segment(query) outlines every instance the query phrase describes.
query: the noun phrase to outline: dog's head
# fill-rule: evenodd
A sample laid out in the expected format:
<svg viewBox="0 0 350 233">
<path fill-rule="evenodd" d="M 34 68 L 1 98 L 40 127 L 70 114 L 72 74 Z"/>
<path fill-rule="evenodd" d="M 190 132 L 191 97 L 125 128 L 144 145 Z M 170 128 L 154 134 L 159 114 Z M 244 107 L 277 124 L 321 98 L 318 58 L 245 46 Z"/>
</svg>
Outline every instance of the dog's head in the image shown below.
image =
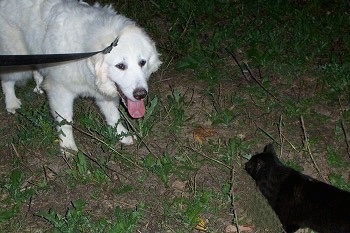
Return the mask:
<svg viewBox="0 0 350 233">
<path fill-rule="evenodd" d="M 110 53 L 96 55 L 93 61 L 97 77 L 96 85 L 101 92 L 108 96 L 114 97 L 118 95 L 122 98 L 123 102 L 126 106 L 131 117 L 136 118 L 144 117 L 145 109 L 144 100 L 148 93 L 148 88 L 147 81 L 150 75 L 158 69 L 161 63 L 159 59 L 159 55 L 156 49 L 155 44 L 146 34 L 142 29 L 134 25 L 129 25 L 122 30 L 118 36 L 118 44 L 114 47 Z"/>
</svg>

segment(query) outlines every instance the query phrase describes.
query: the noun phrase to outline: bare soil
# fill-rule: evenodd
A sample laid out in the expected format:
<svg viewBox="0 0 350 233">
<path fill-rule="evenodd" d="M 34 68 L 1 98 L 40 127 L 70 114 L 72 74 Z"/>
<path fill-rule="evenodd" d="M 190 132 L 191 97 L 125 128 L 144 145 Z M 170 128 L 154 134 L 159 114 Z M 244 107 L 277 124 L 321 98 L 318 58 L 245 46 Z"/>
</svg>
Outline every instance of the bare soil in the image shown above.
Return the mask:
<svg viewBox="0 0 350 233">
<path fill-rule="evenodd" d="M 104 170 L 108 176 L 108 182 L 81 182 L 74 180 L 66 172 L 75 167 L 72 158 L 67 158 L 61 155 L 57 144 L 54 140 L 50 149 L 47 145 L 30 148 L 15 140 L 21 124 L 17 117 L 6 113 L 1 99 L 0 127 L 3 132 L 0 136 L 0 174 L 3 180 L 15 166 L 26 174 L 22 189 L 31 187 L 39 190 L 22 206 L 18 215 L 2 226 L 1 232 L 13 231 L 16 222 L 20 232 L 49 232 L 52 226 L 45 220 L 36 215 L 41 211 L 48 212 L 51 208 L 63 216 L 74 200 L 81 199 L 86 202 L 85 211 L 96 219 L 113 217 L 114 208 L 118 206 L 124 209 L 133 209 L 141 203 L 146 203 L 145 214 L 141 221 L 141 226 L 136 232 L 175 232 L 177 227 L 183 224 L 181 217 L 167 215 L 170 206 L 181 209 L 181 205 L 166 205 L 181 197 L 190 197 L 202 190 L 210 190 L 214 193 L 219 193 L 225 183 L 233 183 L 232 189 L 235 197 L 234 206 L 239 222 L 251 228 L 253 232 L 281 232 L 278 220 L 243 169 L 244 158 L 239 154 L 227 166 L 233 169 L 235 177 L 231 177 L 232 170 L 214 161 L 220 161 L 221 151 L 214 152 L 207 149 L 214 143 L 218 149 L 226 147 L 229 139 L 238 138 L 249 147 L 247 153 L 253 154 L 262 150 L 263 146 L 275 139 L 281 160 L 292 161 L 302 167 L 304 173 L 329 182 L 328 175 L 332 173 L 340 174 L 349 181 L 350 173 L 348 168 L 335 168 L 328 165 L 327 158 L 327 147 L 336 148 L 345 161 L 349 161 L 344 136 L 335 134 L 335 128 L 339 126 L 341 109 L 349 110 L 349 100 L 341 99 L 337 102 L 325 102 L 321 100 L 295 116 L 287 116 L 284 103 L 288 101 L 299 101 L 318 95 L 324 88 L 317 85 L 314 77 L 303 77 L 295 79 L 292 83 L 284 83 L 283 77 L 269 77 L 271 91 L 277 96 L 278 101 L 265 92 L 252 80 L 245 80 L 233 68 L 232 80 L 224 81 L 211 88 L 215 101 L 208 93 L 208 83 L 196 79 L 191 71 L 181 72 L 165 69 L 156 74 L 150 81 L 151 96 L 158 96 L 160 104 L 156 108 L 167 108 L 167 97 L 176 89 L 185 97 L 186 107 L 186 120 L 177 133 L 167 131 L 170 123 L 166 109 L 161 111 L 150 134 L 144 138 L 144 143 L 126 147 L 117 144 L 115 148 L 132 155 L 134 161 L 141 161 L 148 153 L 160 158 L 165 154 L 175 157 L 181 155 L 197 161 L 199 156 L 202 162 L 193 162 L 193 171 L 170 175 L 168 184 L 165 184 L 153 173 L 133 165 L 127 165 L 117 159 L 110 159 L 111 152 L 104 150 L 102 144 L 87 135 L 76 132 L 78 145 L 92 158 L 92 164 L 102 158 L 109 160 Z M 227 194 L 227 201 L 217 199 L 217 211 L 203 213 L 203 218 L 209 220 L 208 226 L 209 232 L 227 232 L 227 227 L 232 225 L 233 217 L 232 205 Z M 208 115 L 215 113 L 216 106 L 232 110 L 236 117 L 227 125 L 213 125 Z M 35 108 L 46 100 L 45 96 L 25 93 L 33 88 L 29 84 L 28 88 L 21 88 L 20 93 L 24 109 Z M 193 133 L 199 126 L 214 132 L 200 144 L 193 136 Z M 90 111 L 97 111 L 90 100 L 78 100 L 78 110 L 80 115 Z M 115 191 L 127 185 L 132 187 L 132 191 L 117 195 Z M 311 141 L 311 154 L 306 148 L 305 133 Z M 232 96 L 242 98 L 242 104 L 229 101 Z M 251 90 L 263 93 L 260 100 Z M 350 126 L 350 119 L 346 118 L 343 123 Z M 44 188 L 38 188 L 42 182 L 46 184 Z M 45 135 L 37 135 L 36 141 Z M 84 125 L 75 123 L 84 130 Z M 319 167 L 320 173 L 315 169 L 315 165 Z M 303 126 L 299 115 L 303 116 Z M 6 209 L 9 205 L 0 204 Z M 214 159 L 209 161 L 205 156 Z M 16 159 L 18 164 L 13 164 Z"/>
</svg>

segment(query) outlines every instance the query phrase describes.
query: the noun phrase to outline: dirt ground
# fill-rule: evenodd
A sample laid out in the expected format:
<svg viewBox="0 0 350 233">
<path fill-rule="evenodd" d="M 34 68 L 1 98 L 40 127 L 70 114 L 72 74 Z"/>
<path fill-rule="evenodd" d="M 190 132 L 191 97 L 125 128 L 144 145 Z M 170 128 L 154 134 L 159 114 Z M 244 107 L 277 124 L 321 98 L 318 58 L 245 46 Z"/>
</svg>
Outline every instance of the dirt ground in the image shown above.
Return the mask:
<svg viewBox="0 0 350 233">
<path fill-rule="evenodd" d="M 86 201 L 85 211 L 95 218 L 112 216 L 116 205 L 125 209 L 133 209 L 141 203 L 147 203 L 147 211 L 137 232 L 175 232 L 174 228 L 183 223 L 175 216 L 167 217 L 164 203 L 174 200 L 178 197 L 191 196 L 199 190 L 210 190 L 214 193 L 220 193 L 223 184 L 233 182 L 232 188 L 235 197 L 234 208 L 239 221 L 249 228 L 249 232 L 281 232 L 278 220 L 243 169 L 244 158 L 238 155 L 227 166 L 233 169 L 235 177 L 231 177 L 231 170 L 219 164 L 210 162 L 203 157 L 202 162 L 193 164 L 194 171 L 180 175 L 170 175 L 168 185 L 164 185 L 154 173 L 148 172 L 141 168 L 112 159 L 110 151 L 105 151 L 99 142 L 88 136 L 77 132 L 77 141 L 81 148 L 95 161 L 104 158 L 109 161 L 105 170 L 108 177 L 108 182 L 85 182 L 69 181 L 70 177 L 66 172 L 75 165 L 70 158 L 61 157 L 58 146 L 38 146 L 31 148 L 15 140 L 22 123 L 16 117 L 5 112 L 2 98 L 0 118 L 2 133 L 1 138 L 0 167 L 1 177 L 6 177 L 17 166 L 26 174 L 21 188 L 45 186 L 27 200 L 17 215 L 6 224 L 2 224 L 2 231 L 18 229 L 22 232 L 48 232 L 52 227 L 50 223 L 36 215 L 41 211 L 48 212 L 51 208 L 63 216 L 74 200 L 81 199 Z M 193 156 L 195 151 L 219 160 L 220 153 L 206 149 L 211 144 L 217 144 L 216 148 L 225 147 L 230 138 L 242 139 L 251 154 L 261 151 L 264 145 L 276 139 L 281 160 L 294 162 L 303 168 L 303 172 L 318 179 L 327 178 L 330 173 L 341 171 L 341 175 L 349 179 L 349 169 L 338 169 L 330 167 L 326 160 L 326 149 L 331 146 L 342 152 L 344 159 L 348 160 L 345 142 L 334 137 L 334 128 L 339 122 L 339 104 L 319 102 L 307 109 L 303 125 L 299 117 L 284 117 L 283 101 L 297 98 L 307 98 L 319 91 L 311 78 L 295 80 L 289 89 L 279 89 L 275 92 L 279 101 L 266 94 L 259 100 L 246 89 L 259 89 L 255 82 L 238 77 L 221 83 L 212 89 L 215 93 L 215 102 L 207 92 L 207 86 L 205 82 L 194 79 L 191 72 L 181 73 L 164 69 L 155 75 L 151 81 L 151 96 L 157 96 L 165 109 L 167 98 L 175 89 L 182 93 L 186 103 L 186 121 L 177 133 L 167 132 L 168 119 L 164 113 L 159 113 L 160 122 L 155 123 L 151 134 L 144 138 L 146 147 L 140 144 L 127 147 L 117 144 L 116 149 L 131 154 L 135 162 L 144 159 L 146 155 L 151 153 L 160 157 L 165 153 L 177 157 L 179 152 L 185 156 Z M 209 212 L 203 214 L 203 218 L 216 220 L 208 223 L 210 232 L 225 232 L 232 223 L 233 217 L 232 202 L 219 200 L 215 217 Z M 207 115 L 215 111 L 215 103 L 230 109 L 235 113 L 235 119 L 227 126 L 213 125 Z M 30 93 L 32 86 L 21 88 L 20 95 L 24 103 L 23 108 L 34 109 L 45 102 L 45 96 L 40 96 Z M 193 136 L 193 133 L 199 126 L 213 132 L 200 145 Z M 80 113 L 96 111 L 91 100 L 81 100 L 77 102 Z M 317 140 L 312 145 L 312 155 L 321 173 L 318 173 L 305 146 L 305 130 L 309 138 Z M 114 190 L 126 185 L 133 187 L 132 192 L 116 195 Z M 281 78 L 272 77 L 272 86 L 284 86 Z M 245 104 L 234 104 L 228 100 L 233 96 L 243 99 Z M 349 107 L 347 100 L 341 100 L 345 108 Z M 322 116 L 327 120 L 319 121 Z M 44 135 L 37 135 L 37 140 Z M 79 127 L 85 127 L 78 122 Z M 283 120 L 283 125 L 278 126 Z"/>
<path fill-rule="evenodd" d="M 34 83 L 19 87 L 18 94 L 23 104 L 21 113 L 14 115 L 6 113 L 3 94 L 0 99 L 0 157 L 0 211 L 9 210 L 18 204 L 19 209 L 13 217 L 0 221 L 0 232 L 54 232 L 52 223 L 39 216 L 41 212 L 47 213 L 52 209 L 68 222 L 68 218 L 64 217 L 74 201 L 82 199 L 85 203 L 83 214 L 93 220 L 106 219 L 109 225 L 118 220 L 114 214 L 116 208 L 134 211 L 141 207 L 143 214 L 132 232 L 153 233 L 164 233 L 236 232 L 235 217 L 242 232 L 282 232 L 278 219 L 244 170 L 245 156 L 261 152 L 266 144 L 273 142 L 280 159 L 287 164 L 317 179 L 330 183 L 333 173 L 341 177 L 349 184 L 350 179 L 349 152 L 347 148 L 350 142 L 350 110 L 349 93 L 339 93 L 337 98 L 325 98 L 323 94 L 328 87 L 314 74 L 286 78 L 282 75 L 273 74 L 268 70 L 251 67 L 256 79 L 244 77 L 236 63 L 229 54 L 220 52 L 220 57 L 228 77 L 214 83 L 198 79 L 195 69 L 177 70 L 175 62 L 177 54 L 164 50 L 162 55 L 165 61 L 160 70 L 150 78 L 148 104 L 153 98 L 158 97 L 158 103 L 146 126 L 152 129 L 133 146 L 124 146 L 109 139 L 102 117 L 91 99 L 78 99 L 75 104 L 75 134 L 78 147 L 84 154 L 88 169 L 80 175 L 76 156 L 62 156 L 56 138 L 54 124 L 51 120 L 45 96 L 33 93 Z M 18 169 L 25 175 L 16 194 L 9 194 L 10 173 Z M 335 151 L 341 162 L 332 165 L 329 160 L 330 151 Z M 35 190 L 32 194 L 23 199 L 10 199 L 11 195 L 19 196 L 26 190 Z M 205 226 L 202 230 L 190 221 L 192 215 L 196 221 L 198 216 L 203 220 Z M 150 157 L 162 162 L 149 168 L 145 162 Z M 134 120 L 129 120 L 138 133 L 141 123 Z M 87 226 L 91 233 L 95 226 Z M 35 119 L 44 125 L 37 126 Z M 178 94 L 178 103 L 173 97 Z M 298 232 L 311 232 L 306 229 Z"/>
</svg>

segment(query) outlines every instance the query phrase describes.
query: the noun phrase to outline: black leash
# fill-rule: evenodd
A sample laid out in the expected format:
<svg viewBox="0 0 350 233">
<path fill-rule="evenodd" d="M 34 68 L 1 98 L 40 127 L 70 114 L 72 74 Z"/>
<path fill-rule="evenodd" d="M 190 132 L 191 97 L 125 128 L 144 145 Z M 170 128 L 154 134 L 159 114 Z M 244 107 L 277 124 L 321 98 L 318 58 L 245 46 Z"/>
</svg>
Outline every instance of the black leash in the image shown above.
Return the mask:
<svg viewBox="0 0 350 233">
<path fill-rule="evenodd" d="M 85 58 L 90 57 L 99 53 L 101 53 L 105 54 L 110 53 L 113 48 L 113 47 L 117 46 L 118 42 L 118 38 L 116 38 L 116 40 L 112 42 L 109 46 L 102 50 L 94 52 L 82 53 L 57 54 L 47 54 L 25 55 L 0 55 L 0 67 L 3 66 L 15 66 L 32 65 L 52 63 L 53 63 L 76 60 Z"/>
</svg>

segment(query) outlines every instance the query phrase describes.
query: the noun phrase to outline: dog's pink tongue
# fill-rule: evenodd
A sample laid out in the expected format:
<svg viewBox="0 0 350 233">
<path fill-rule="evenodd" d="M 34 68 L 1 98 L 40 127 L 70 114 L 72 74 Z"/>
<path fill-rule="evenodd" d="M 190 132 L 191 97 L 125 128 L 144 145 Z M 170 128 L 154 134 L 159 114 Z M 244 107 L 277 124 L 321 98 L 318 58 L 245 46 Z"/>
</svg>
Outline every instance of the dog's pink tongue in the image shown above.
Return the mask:
<svg viewBox="0 0 350 233">
<path fill-rule="evenodd" d="M 136 118 L 140 118 L 144 116 L 145 112 L 145 107 L 144 102 L 143 100 L 137 101 L 135 102 L 128 99 L 127 102 L 127 108 L 129 113 L 131 117 Z"/>
</svg>

